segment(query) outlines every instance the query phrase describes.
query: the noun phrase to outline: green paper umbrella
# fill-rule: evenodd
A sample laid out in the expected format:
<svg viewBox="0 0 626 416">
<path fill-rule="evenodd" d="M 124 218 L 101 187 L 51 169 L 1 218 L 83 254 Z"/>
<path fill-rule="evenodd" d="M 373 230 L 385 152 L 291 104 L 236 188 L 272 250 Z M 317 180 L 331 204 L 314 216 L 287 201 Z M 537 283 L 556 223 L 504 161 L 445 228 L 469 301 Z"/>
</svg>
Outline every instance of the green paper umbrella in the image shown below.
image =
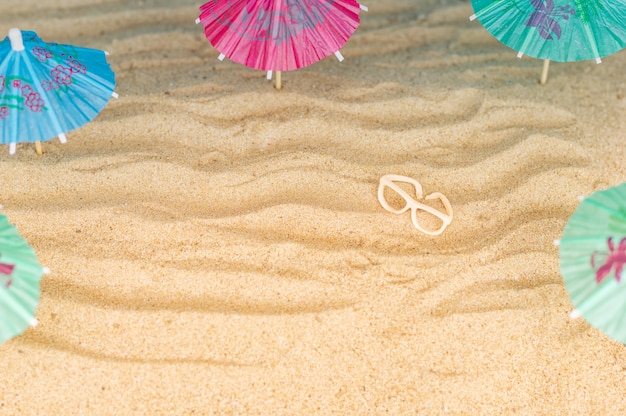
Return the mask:
<svg viewBox="0 0 626 416">
<path fill-rule="evenodd" d="M 475 13 L 469 20 L 478 19 L 481 23 L 494 37 L 507 46 L 519 52 L 518 57 L 526 55 L 548 61 L 569 62 L 585 60 L 594 60 L 599 64 L 602 57 L 613 54 L 626 47 L 626 0 L 471 0 Z M 547 78 L 547 64 L 544 69 Z"/>
<path fill-rule="evenodd" d="M 10 224 L 5 216 L 0 213 L 0 343 L 21 334 L 30 325 L 35 325 L 34 312 L 39 302 L 40 294 L 39 285 L 42 275 L 47 270 L 40 265 L 33 250 L 18 233 L 16 228 Z"/>
<path fill-rule="evenodd" d="M 582 316 L 592 325 L 618 341 L 626 344 L 626 277 L 623 270 L 626 263 L 626 183 L 594 193 L 582 201 L 566 225 L 559 246 L 560 269 L 565 285 L 575 309 L 572 313 L 572 317 Z"/>
</svg>

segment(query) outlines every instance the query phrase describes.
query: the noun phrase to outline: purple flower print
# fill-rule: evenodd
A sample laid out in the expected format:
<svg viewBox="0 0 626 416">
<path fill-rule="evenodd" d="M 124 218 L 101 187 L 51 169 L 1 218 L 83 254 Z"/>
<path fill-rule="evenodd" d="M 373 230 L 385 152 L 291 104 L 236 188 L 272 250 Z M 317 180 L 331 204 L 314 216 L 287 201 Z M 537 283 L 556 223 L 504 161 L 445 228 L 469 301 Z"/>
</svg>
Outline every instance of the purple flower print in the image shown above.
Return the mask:
<svg viewBox="0 0 626 416">
<path fill-rule="evenodd" d="M 48 50 L 42 47 L 35 47 L 30 51 L 37 57 L 39 61 L 44 62 L 48 59 L 53 57 L 53 54 Z"/>
<path fill-rule="evenodd" d="M 0 93 L 5 91 L 5 82 L 6 81 L 5 76 L 0 76 Z"/>
<path fill-rule="evenodd" d="M 554 8 L 554 0 L 529 0 L 535 9 L 534 11 L 524 25 L 537 28 L 541 37 L 547 40 L 560 39 L 562 32 L 561 26 L 556 19 L 568 20 L 570 16 L 575 15 L 575 10 L 568 5 L 564 6 L 560 6 L 556 11 Z"/>
<path fill-rule="evenodd" d="M 57 65 L 55 69 L 51 70 L 50 74 L 56 83 L 60 85 L 69 85 L 73 82 L 71 76 L 72 72 L 70 68 L 67 68 L 61 65 Z"/>
<path fill-rule="evenodd" d="M 253 11 L 251 6 L 246 7 L 240 23 L 234 14 L 228 13 L 226 20 L 241 27 L 244 33 L 244 37 L 257 40 L 268 40 L 272 39 L 278 44 L 289 41 L 307 28 L 314 28 L 319 24 L 323 24 L 328 10 L 332 2 L 320 0 L 284 0 L 285 9 L 264 8 L 257 13 Z"/>
<path fill-rule="evenodd" d="M 2 120 L 6 119 L 9 115 L 9 108 L 6 106 L 1 106 L 0 109 L 0 120 Z"/>
</svg>

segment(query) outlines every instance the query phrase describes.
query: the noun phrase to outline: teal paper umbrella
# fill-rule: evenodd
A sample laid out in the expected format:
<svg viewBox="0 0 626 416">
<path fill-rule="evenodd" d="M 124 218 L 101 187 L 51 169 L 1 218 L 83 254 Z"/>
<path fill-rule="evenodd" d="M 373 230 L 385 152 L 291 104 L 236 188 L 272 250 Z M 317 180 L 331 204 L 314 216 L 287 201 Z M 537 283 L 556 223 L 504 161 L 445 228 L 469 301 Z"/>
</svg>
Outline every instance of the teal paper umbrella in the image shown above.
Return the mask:
<svg viewBox="0 0 626 416">
<path fill-rule="evenodd" d="M 623 272 L 626 261 L 626 183 L 604 190 L 598 191 L 583 199 L 565 226 L 562 237 L 559 241 L 559 250 L 560 268 L 564 283 L 575 309 L 572 313 L 572 317 L 582 316 L 585 320 L 611 337 L 626 344 L 626 277 Z"/>
<path fill-rule="evenodd" d="M 626 47 L 626 0 L 471 0 L 475 13 L 469 20 L 478 19 L 485 28 L 499 41 L 518 52 L 518 57 L 525 55 L 545 60 L 542 84 L 547 77 L 547 63 L 551 60 L 559 62 L 570 62 L 586 60 L 594 60 L 599 64 L 603 57 L 613 54 Z"/>
<path fill-rule="evenodd" d="M 41 266 L 33 250 L 18 233 L 17 229 L 9 223 L 6 216 L 0 214 L 0 344 L 24 332 L 28 326 L 36 324 L 34 313 L 39 302 L 40 294 L 40 282 L 42 275 L 47 269 Z"/>
</svg>

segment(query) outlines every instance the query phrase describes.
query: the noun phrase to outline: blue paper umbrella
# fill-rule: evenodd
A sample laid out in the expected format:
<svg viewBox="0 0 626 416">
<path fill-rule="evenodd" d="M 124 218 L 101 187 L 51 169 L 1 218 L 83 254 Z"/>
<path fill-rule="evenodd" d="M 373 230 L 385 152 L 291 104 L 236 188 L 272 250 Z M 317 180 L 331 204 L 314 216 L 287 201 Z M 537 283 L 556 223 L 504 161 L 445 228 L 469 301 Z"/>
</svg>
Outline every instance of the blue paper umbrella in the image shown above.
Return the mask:
<svg viewBox="0 0 626 416">
<path fill-rule="evenodd" d="M 66 140 L 65 133 L 82 126 L 97 116 L 104 108 L 112 96 L 117 97 L 114 92 L 115 84 L 115 75 L 107 61 L 105 52 L 98 50 L 45 42 L 33 31 L 23 31 L 13 28 L 0 44 L 0 144 L 10 144 L 10 153 L 14 154 L 16 143 L 47 141 L 58 136 L 62 143 Z"/>
<path fill-rule="evenodd" d="M 20 235 L 15 227 L 11 225 L 5 216 L 0 213 L 0 344 L 5 341 L 22 333 L 30 325 L 36 325 L 34 314 L 39 302 L 40 294 L 40 281 L 43 273 L 48 271 L 40 265 L 34 251 Z"/>
</svg>

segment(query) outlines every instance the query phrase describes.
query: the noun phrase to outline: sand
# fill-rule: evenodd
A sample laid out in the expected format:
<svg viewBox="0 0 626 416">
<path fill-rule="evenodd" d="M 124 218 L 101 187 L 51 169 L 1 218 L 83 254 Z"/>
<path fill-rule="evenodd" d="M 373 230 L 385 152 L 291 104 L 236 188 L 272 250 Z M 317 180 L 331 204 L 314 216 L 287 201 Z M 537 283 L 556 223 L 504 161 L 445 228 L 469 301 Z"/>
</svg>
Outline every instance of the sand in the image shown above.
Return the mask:
<svg viewBox="0 0 626 416">
<path fill-rule="evenodd" d="M 580 319 L 569 320 L 571 304 L 560 275 L 557 248 L 553 245 L 578 203 L 578 197 L 625 181 L 626 99 L 626 51 L 605 58 L 600 66 L 592 62 L 552 65 L 548 85 L 538 85 L 542 61 L 519 58 L 468 17 L 473 12 L 467 0 L 372 0 L 357 32 L 342 51 L 345 62 L 329 58 L 302 70 L 283 74 L 283 90 L 276 91 L 262 73 L 231 62 L 221 62 L 195 22 L 200 1 L 13 0 L 0 3 L 0 34 L 14 26 L 37 31 L 42 39 L 108 50 L 120 93 L 93 122 L 68 134 L 68 143 L 46 142 L 40 158 L 31 145 L 20 145 L 15 156 L 0 148 L 0 204 L 52 273 L 42 279 L 38 326 L 0 346 L 0 415 L 351 415 L 460 414 L 623 415 L 626 411 L 626 349 Z M 419 180 L 425 193 L 442 192 L 454 207 L 454 220 L 438 238 L 414 230 L 409 216 L 385 212 L 375 197 L 381 175 L 400 174 Z"/>
</svg>

